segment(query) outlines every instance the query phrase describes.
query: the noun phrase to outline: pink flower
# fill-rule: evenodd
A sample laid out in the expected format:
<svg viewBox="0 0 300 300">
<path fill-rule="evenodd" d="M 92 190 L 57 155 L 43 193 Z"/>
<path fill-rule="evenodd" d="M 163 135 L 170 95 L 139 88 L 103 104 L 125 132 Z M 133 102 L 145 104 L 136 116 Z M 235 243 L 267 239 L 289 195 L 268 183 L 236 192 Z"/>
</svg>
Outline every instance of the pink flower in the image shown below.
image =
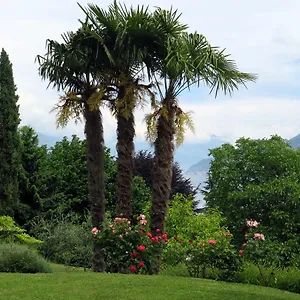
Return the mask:
<svg viewBox="0 0 300 300">
<path fill-rule="evenodd" d="M 139 267 L 137 268 L 143 268 L 145 266 L 144 262 L 140 261 L 142 262 L 139 262 L 137 266 Z"/>
<path fill-rule="evenodd" d="M 254 239 L 261 240 L 265 240 L 265 239 L 264 235 L 259 233 L 255 233 L 253 237 Z"/>
<path fill-rule="evenodd" d="M 114 220 L 115 223 L 119 223 L 126 222 L 126 223 L 130 224 L 130 221 L 126 218 L 124 218 L 116 217 Z"/>
<path fill-rule="evenodd" d="M 254 228 L 258 227 L 258 226 L 260 223 L 254 220 L 247 220 L 246 223 L 247 227 L 256 227 Z"/>
<path fill-rule="evenodd" d="M 132 258 L 137 258 L 138 254 L 137 252 L 132 252 L 131 255 Z"/>
<path fill-rule="evenodd" d="M 147 235 L 150 239 L 152 236 L 153 235 L 149 232 L 148 231 Z"/>
<path fill-rule="evenodd" d="M 239 250 L 239 255 L 243 255 L 244 253 L 244 251 L 243 250 Z"/>
<path fill-rule="evenodd" d="M 157 228 L 156 231 L 156 233 L 160 233 L 161 231 L 161 230 Z"/>
<path fill-rule="evenodd" d="M 147 220 L 143 219 L 142 219 L 139 221 L 141 225 L 146 225 L 147 224 Z"/>
<path fill-rule="evenodd" d="M 137 272 L 137 270 L 136 266 L 132 265 L 131 267 L 130 265 L 130 271 L 133 273 Z"/>
<path fill-rule="evenodd" d="M 218 242 L 215 240 L 209 240 L 208 239 L 207 244 L 211 244 L 214 245 Z"/>
<path fill-rule="evenodd" d="M 247 247 L 245 246 L 248 244 L 244 243 L 242 245 L 243 247 Z"/>
<path fill-rule="evenodd" d="M 91 230 L 91 232 L 94 236 L 95 235 L 100 231 L 95 227 Z"/>
<path fill-rule="evenodd" d="M 123 235 L 121 234 L 119 236 L 121 240 L 123 237 Z"/>
<path fill-rule="evenodd" d="M 141 245 L 137 246 L 137 249 L 142 252 L 143 252 L 147 249 L 146 248 L 144 245 Z"/>
<path fill-rule="evenodd" d="M 145 220 L 146 218 L 146 216 L 142 214 L 138 216 L 137 219 L 138 220 Z"/>
</svg>

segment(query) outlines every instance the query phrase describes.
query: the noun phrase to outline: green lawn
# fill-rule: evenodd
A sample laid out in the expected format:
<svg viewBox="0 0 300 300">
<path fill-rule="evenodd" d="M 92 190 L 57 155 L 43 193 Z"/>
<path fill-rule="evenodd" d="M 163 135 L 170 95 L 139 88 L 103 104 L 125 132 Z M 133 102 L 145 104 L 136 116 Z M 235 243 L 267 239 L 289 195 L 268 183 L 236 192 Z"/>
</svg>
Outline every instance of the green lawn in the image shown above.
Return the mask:
<svg viewBox="0 0 300 300">
<path fill-rule="evenodd" d="M 0 299 L 6 300 L 17 299 L 32 300 L 37 299 L 41 300 L 46 299 L 70 299 L 74 300 L 95 299 L 136 299 L 152 299 L 156 300 L 163 299 L 203 299 L 212 300 L 216 299 L 227 300 L 275 300 L 279 299 L 294 300 L 300 300 L 300 295 L 274 289 L 251 285 L 235 284 L 198 279 L 169 276 L 145 276 L 113 274 L 98 274 L 90 272 L 84 272 L 80 269 L 66 268 L 54 266 L 54 273 L 50 274 L 12 274 L 0 273 Z"/>
</svg>

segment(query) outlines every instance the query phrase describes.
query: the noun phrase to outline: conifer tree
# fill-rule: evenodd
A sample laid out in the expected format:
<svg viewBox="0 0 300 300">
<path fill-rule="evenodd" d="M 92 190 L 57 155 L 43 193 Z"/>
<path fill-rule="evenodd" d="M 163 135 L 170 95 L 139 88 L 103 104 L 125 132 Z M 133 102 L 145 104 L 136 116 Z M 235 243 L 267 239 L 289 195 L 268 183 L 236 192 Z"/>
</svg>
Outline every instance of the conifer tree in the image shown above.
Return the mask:
<svg viewBox="0 0 300 300">
<path fill-rule="evenodd" d="M 3 48 L 0 55 L 0 215 L 13 215 L 18 202 L 18 175 L 20 167 L 19 150 L 19 144 L 18 126 L 20 122 L 19 114 L 18 97 L 16 94 L 16 87 L 14 83 L 12 65 L 7 54 Z"/>
</svg>

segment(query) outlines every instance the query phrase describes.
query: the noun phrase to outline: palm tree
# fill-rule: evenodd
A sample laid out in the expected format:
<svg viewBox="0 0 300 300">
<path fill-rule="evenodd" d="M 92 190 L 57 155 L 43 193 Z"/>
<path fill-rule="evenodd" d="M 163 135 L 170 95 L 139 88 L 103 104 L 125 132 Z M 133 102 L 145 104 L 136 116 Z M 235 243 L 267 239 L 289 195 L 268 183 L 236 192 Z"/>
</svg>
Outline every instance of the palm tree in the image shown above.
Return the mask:
<svg viewBox="0 0 300 300">
<path fill-rule="evenodd" d="M 109 56 L 114 76 L 112 76 L 110 84 L 114 87 L 117 92 L 117 101 L 111 105 L 113 113 L 116 117 L 117 121 L 117 181 L 118 215 L 130 219 L 132 213 L 131 204 L 133 195 L 132 190 L 134 143 L 135 130 L 134 123 L 134 110 L 139 104 L 143 104 L 146 95 L 150 96 L 153 102 L 154 97 L 151 84 L 143 84 L 145 77 L 144 69 L 150 70 L 156 63 L 154 55 L 158 37 L 163 41 L 162 33 L 159 33 L 152 20 L 152 16 L 148 11 L 147 7 L 139 6 L 135 9 L 132 8 L 128 9 L 124 6 L 119 4 L 115 1 L 106 12 L 95 5 L 90 5 L 86 8 L 82 8 L 86 15 L 89 21 L 87 28 L 92 36 L 102 44 Z"/>
<path fill-rule="evenodd" d="M 105 215 L 104 178 L 104 143 L 102 117 L 99 107 L 101 103 L 104 99 L 109 98 L 109 91 L 104 83 L 105 79 L 104 75 L 107 61 L 107 58 L 103 48 L 93 39 L 88 36 L 83 28 L 74 33 L 70 32 L 63 35 L 64 43 L 59 43 L 53 40 L 47 40 L 47 53 L 43 56 L 37 56 L 37 60 L 39 65 L 39 73 L 44 80 L 48 80 L 50 85 L 54 88 L 65 93 L 60 99 L 54 110 L 58 111 L 57 122 L 58 126 L 65 126 L 71 118 L 77 121 L 83 116 L 85 123 L 85 131 L 87 147 L 87 159 L 88 179 L 89 197 L 91 205 L 92 226 L 101 230 Z M 97 272 L 103 272 L 105 268 L 104 258 L 102 250 L 97 244 L 93 244 L 93 270 Z M 100 75 L 99 70 L 103 71 Z"/>
<path fill-rule="evenodd" d="M 157 75 L 155 74 L 157 85 L 161 99 L 160 106 L 153 114 L 146 117 L 148 128 L 148 138 L 154 140 L 155 156 L 153 171 L 152 200 L 151 215 L 151 228 L 152 234 L 157 234 L 157 229 L 163 233 L 167 206 L 171 190 L 172 168 L 174 149 L 174 139 L 178 145 L 183 142 L 184 124 L 193 129 L 193 127 L 188 114 L 183 112 L 178 105 L 178 97 L 181 92 L 195 84 L 199 85 L 202 81 L 212 89 L 217 94 L 221 90 L 225 93 L 231 94 L 233 90 L 237 89 L 240 84 L 245 85 L 246 81 L 255 81 L 255 76 L 247 73 L 239 72 L 234 62 L 228 59 L 228 56 L 216 48 L 211 47 L 203 35 L 196 33 L 193 34 L 183 33 L 179 39 L 169 38 L 166 42 L 166 55 L 162 57 L 161 64 L 161 68 Z M 158 273 L 159 269 L 159 265 L 160 253 L 158 253 L 154 273 Z"/>
</svg>

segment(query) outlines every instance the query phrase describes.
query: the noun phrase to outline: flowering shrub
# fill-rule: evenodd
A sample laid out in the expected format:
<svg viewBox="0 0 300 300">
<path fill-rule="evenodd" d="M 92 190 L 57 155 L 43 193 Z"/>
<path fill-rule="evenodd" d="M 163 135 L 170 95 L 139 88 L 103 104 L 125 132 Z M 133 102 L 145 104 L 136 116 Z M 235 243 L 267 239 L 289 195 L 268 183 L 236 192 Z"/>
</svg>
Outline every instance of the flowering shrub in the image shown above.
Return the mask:
<svg viewBox="0 0 300 300">
<path fill-rule="evenodd" d="M 206 278 L 206 272 L 207 268 L 213 268 L 218 269 L 219 273 L 218 278 L 222 280 L 232 280 L 236 272 L 240 269 L 241 265 L 241 260 L 236 250 L 231 243 L 231 234 L 223 232 L 217 239 L 212 239 L 205 241 L 193 241 L 190 245 L 187 251 L 187 257 L 185 262 L 189 272 L 191 276 L 199 277 L 201 271 L 202 278 Z"/>
<path fill-rule="evenodd" d="M 168 237 L 166 233 L 157 232 L 158 235 L 152 236 L 152 234 L 147 231 L 147 221 L 145 215 L 141 215 L 137 217 L 138 224 L 134 226 L 131 226 L 131 222 L 125 218 L 115 218 L 113 222 L 107 222 L 104 226 L 103 230 L 99 231 L 96 227 L 91 230 L 93 237 L 96 241 L 103 249 L 105 256 L 106 266 L 107 264 L 106 270 L 109 272 L 117 272 L 128 273 L 126 272 L 147 274 L 151 273 L 152 267 L 152 255 L 157 248 L 161 247 L 168 242 Z"/>
</svg>

